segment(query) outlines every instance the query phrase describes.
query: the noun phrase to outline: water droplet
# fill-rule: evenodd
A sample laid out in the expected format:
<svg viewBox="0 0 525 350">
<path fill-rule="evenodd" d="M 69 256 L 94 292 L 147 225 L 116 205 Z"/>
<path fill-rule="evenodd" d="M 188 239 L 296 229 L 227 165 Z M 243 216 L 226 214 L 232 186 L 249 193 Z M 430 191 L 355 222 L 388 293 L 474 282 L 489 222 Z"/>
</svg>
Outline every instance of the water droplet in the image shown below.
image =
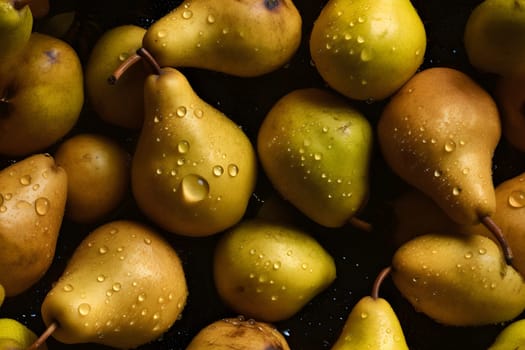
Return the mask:
<svg viewBox="0 0 525 350">
<path fill-rule="evenodd" d="M 482 255 L 486 254 L 487 250 L 484 248 L 479 248 L 478 251 L 479 254 Z"/>
<path fill-rule="evenodd" d="M 177 116 L 182 118 L 182 117 L 186 116 L 187 112 L 187 108 L 184 106 L 179 106 L 176 110 L 176 112 Z"/>
<path fill-rule="evenodd" d="M 302 269 L 305 270 L 307 269 L 308 265 L 305 263 L 304 262 L 301 266 Z"/>
<path fill-rule="evenodd" d="M 439 170 L 435 170 L 434 172 L 434 176 L 436 177 L 440 177 L 442 174 L 443 173 Z"/>
<path fill-rule="evenodd" d="M 470 171 L 470 169 L 469 168 L 465 168 L 462 170 L 462 174 L 467 175 Z"/>
<path fill-rule="evenodd" d="M 461 188 L 457 187 L 455 187 L 452 189 L 452 193 L 454 196 L 458 196 L 461 192 Z"/>
<path fill-rule="evenodd" d="M 99 254 L 103 255 L 107 253 L 108 252 L 108 248 L 107 246 L 104 246 L 100 247 L 98 251 L 99 253 Z"/>
<path fill-rule="evenodd" d="M 238 166 L 234 164 L 230 164 L 229 166 L 228 164 L 228 174 L 232 177 L 234 177 L 238 175 L 239 171 Z"/>
<path fill-rule="evenodd" d="M 360 316 L 361 316 L 362 319 L 366 319 L 368 317 L 368 313 L 364 312 L 362 312 Z"/>
<path fill-rule="evenodd" d="M 190 145 L 188 141 L 184 140 L 181 140 L 177 145 L 177 149 L 179 153 L 184 154 L 188 152 L 190 148 Z"/>
<path fill-rule="evenodd" d="M 207 181 L 203 178 L 198 175 L 194 174 L 189 174 L 182 179 L 181 184 L 182 194 L 186 202 L 191 203 L 198 202 L 204 200 L 208 196 L 209 192 L 209 185 Z"/>
<path fill-rule="evenodd" d="M 464 257 L 465 259 L 469 259 L 472 258 L 473 254 L 470 252 L 466 252 L 468 253 L 465 253 Z"/>
<path fill-rule="evenodd" d="M 358 43 L 361 44 L 365 42 L 365 39 L 361 36 L 359 35 L 356 40 L 357 40 Z"/>
<path fill-rule="evenodd" d="M 182 12 L 182 18 L 186 19 L 190 19 L 193 15 L 193 12 L 190 10 L 186 10 Z"/>
<path fill-rule="evenodd" d="M 216 19 L 214 15 L 213 14 L 209 14 L 207 18 L 207 22 L 211 24 L 215 23 Z"/>
<path fill-rule="evenodd" d="M 102 282 L 104 281 L 106 277 L 102 274 L 98 276 L 97 275 L 97 280 L 98 282 Z"/>
<path fill-rule="evenodd" d="M 50 201 L 47 198 L 41 197 L 35 200 L 35 210 L 37 214 L 42 216 L 47 214 L 47 213 L 49 210 L 50 205 Z"/>
<path fill-rule="evenodd" d="M 347 40 L 347 41 L 352 39 L 352 35 L 350 33 L 346 33 L 344 36 L 344 39 Z"/>
<path fill-rule="evenodd" d="M 360 57 L 363 62 L 367 62 L 373 59 L 373 54 L 372 50 L 368 48 L 365 48 L 361 51 L 360 56 Z"/>
<path fill-rule="evenodd" d="M 118 57 L 119 61 L 124 62 L 129 56 L 129 54 L 125 52 L 121 53 Z"/>
<path fill-rule="evenodd" d="M 140 303 L 141 302 L 145 301 L 146 297 L 146 294 L 144 293 L 142 293 L 138 295 L 137 299 Z"/>
<path fill-rule="evenodd" d="M 367 20 L 363 17 L 359 16 L 358 19 L 358 23 L 363 23 Z"/>
<path fill-rule="evenodd" d="M 91 310 L 91 306 L 90 305 L 86 303 L 83 303 L 79 305 L 77 309 L 79 314 L 82 316 L 87 316 Z"/>
<path fill-rule="evenodd" d="M 279 270 L 281 266 L 281 262 L 277 261 L 278 262 L 274 262 L 273 267 L 274 270 Z"/>
<path fill-rule="evenodd" d="M 20 181 L 20 184 L 25 186 L 30 185 L 32 180 L 30 175 L 25 175 L 21 177 L 19 181 Z"/>
<path fill-rule="evenodd" d="M 112 289 L 113 291 L 117 292 L 121 290 L 121 284 L 117 282 L 113 284 Z"/>
<path fill-rule="evenodd" d="M 213 167 L 212 172 L 214 176 L 219 177 L 224 173 L 224 170 L 222 166 L 218 165 L 217 165 Z"/>
<path fill-rule="evenodd" d="M 521 190 L 516 190 L 511 193 L 508 198 L 508 202 L 511 207 L 516 208 L 523 208 L 525 205 L 525 192 Z"/>
<path fill-rule="evenodd" d="M 446 142 L 444 147 L 445 151 L 449 153 L 455 150 L 456 146 L 456 143 L 452 140 L 450 140 Z"/>
<path fill-rule="evenodd" d="M 164 38 L 166 36 L 166 32 L 161 30 L 160 29 L 157 33 L 157 37 L 160 38 Z"/>
<path fill-rule="evenodd" d="M 70 284 L 65 284 L 63 287 L 63 291 L 68 292 L 69 292 L 73 291 L 74 287 Z"/>
<path fill-rule="evenodd" d="M 178 160 L 177 158 L 176 164 L 179 166 L 183 166 L 185 163 L 186 162 L 184 158 L 179 158 Z"/>
</svg>

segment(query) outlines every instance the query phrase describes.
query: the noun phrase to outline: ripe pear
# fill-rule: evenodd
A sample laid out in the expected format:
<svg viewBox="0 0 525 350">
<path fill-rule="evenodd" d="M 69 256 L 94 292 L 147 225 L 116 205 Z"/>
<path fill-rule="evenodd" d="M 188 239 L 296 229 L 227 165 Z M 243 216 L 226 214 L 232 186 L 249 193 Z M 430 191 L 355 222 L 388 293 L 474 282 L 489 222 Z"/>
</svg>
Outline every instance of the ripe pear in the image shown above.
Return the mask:
<svg viewBox="0 0 525 350">
<path fill-rule="evenodd" d="M 525 319 L 521 319 L 513 322 L 507 325 L 498 335 L 494 341 L 488 349 L 489 350 L 520 350 L 525 349 Z"/>
<path fill-rule="evenodd" d="M 259 320 L 270 322 L 285 320 L 297 313 L 301 308 L 333 282 L 336 276 L 336 269 L 334 261 L 329 252 L 322 247 L 312 236 L 297 227 L 263 219 L 245 219 L 225 233 L 220 239 L 215 249 L 213 264 L 214 281 L 219 295 L 224 302 L 237 313 Z"/>
<path fill-rule="evenodd" d="M 148 77 L 145 83 L 145 120 L 132 158 L 131 181 L 133 194 L 140 209 L 152 220 L 166 230 L 180 235 L 203 236 L 214 234 L 234 225 L 243 217 L 256 182 L 257 168 L 255 151 L 248 137 L 234 122 L 221 112 L 200 98 L 195 92 L 186 78 L 180 71 L 168 67 Z"/>
<path fill-rule="evenodd" d="M 525 43 L 522 39 L 525 35 L 525 0 L 484 0 L 473 9 L 466 22 L 464 32 L 464 42 L 467 55 L 471 64 L 479 70 L 509 77 L 525 77 Z"/>
<path fill-rule="evenodd" d="M 17 320 L 9 318 L 0 318 L 0 350 L 25 350 L 36 341 L 37 335 L 29 328 Z M 44 342 L 40 347 L 36 348 L 39 350 L 47 350 L 47 346 Z"/>
<path fill-rule="evenodd" d="M 54 160 L 50 155 L 37 154 L 18 161 L 0 171 L 0 283 L 5 289 L 6 296 L 15 296 L 27 290 L 39 280 L 47 271 L 53 260 L 57 241 L 63 219 L 67 194 L 67 175 L 64 170 L 56 165 Z"/>
<path fill-rule="evenodd" d="M 33 32 L 17 64 L 13 67 L 14 71 L 9 80 L 2 83 L 0 94 L 0 132 L 3 136 L 0 140 L 0 154 L 11 156 L 22 156 L 41 151 L 52 145 L 69 132 L 76 123 L 83 105 L 84 97 L 83 74 L 79 59 L 73 48 L 63 41 L 50 36 Z"/>
<path fill-rule="evenodd" d="M 275 70 L 285 65 L 297 51 L 301 40 L 302 22 L 301 15 L 291 0 L 246 0 L 242 1 L 232 0 L 206 0 L 196 1 L 186 0 L 169 13 L 152 24 L 144 36 L 143 47 L 153 55 L 161 66 L 202 68 L 244 77 L 258 76 Z"/>
<path fill-rule="evenodd" d="M 391 95 L 403 85 L 416 71 L 423 62 L 426 46 L 426 34 L 424 26 L 417 12 L 409 0 L 402 0 L 394 2 L 387 0 L 329 0 L 315 21 L 310 36 L 310 51 L 312 59 L 320 75 L 332 88 L 349 98 L 363 100 L 381 100 Z"/>
<path fill-rule="evenodd" d="M 268 323 L 244 318 L 243 315 L 235 318 L 229 317 L 214 322 L 201 329 L 191 341 L 186 350 L 229 350 L 233 349 L 242 350 L 266 350 L 271 349 L 290 350 L 285 337 L 272 325 Z"/>
<path fill-rule="evenodd" d="M 80 133 L 66 140 L 59 145 L 54 155 L 56 163 L 65 170 L 68 176 L 68 189 L 65 216 L 72 221 L 79 223 L 93 223 L 100 222 L 116 209 L 123 201 L 128 191 L 130 172 L 130 156 L 123 146 L 116 141 L 104 135 L 92 133 Z"/>
<path fill-rule="evenodd" d="M 500 109 L 503 135 L 509 143 L 521 152 L 525 152 L 525 138 L 522 137 L 525 132 L 525 77 L 521 78 L 513 77 L 500 77 L 497 82 L 494 92 L 494 97 Z"/>
<path fill-rule="evenodd" d="M 186 302 L 188 292 L 183 267 L 177 253 L 172 246 L 150 227 L 134 221 L 112 221 L 98 227 L 87 236 L 76 249 L 68 262 L 62 275 L 46 296 L 41 306 L 42 319 L 48 327 L 57 327 L 51 335 L 62 343 L 71 344 L 92 342 L 122 349 L 130 349 L 154 340 L 170 328 L 181 315 Z"/>
<path fill-rule="evenodd" d="M 430 197 L 456 222 L 461 225 L 472 225 L 481 222 L 488 223 L 495 210 L 496 203 L 494 186 L 492 176 L 492 158 L 501 136 L 500 116 L 495 102 L 489 93 L 464 73 L 455 69 L 442 67 L 436 67 L 421 71 L 408 81 L 389 101 L 382 112 L 377 125 L 378 139 L 383 157 L 392 170 L 404 180 Z M 506 251 L 507 259 L 511 260 L 511 251 L 501 242 Z M 492 229 L 499 240 L 503 240 L 497 230 Z"/>
<path fill-rule="evenodd" d="M 146 29 L 133 25 L 121 25 L 105 31 L 95 44 L 91 52 L 85 68 L 86 91 L 90 104 L 100 118 L 105 121 L 114 125 L 132 129 L 138 129 L 142 126 L 144 110 L 144 81 L 149 73 L 144 65 L 134 65 L 128 68 L 125 74 L 111 85 L 107 80 L 128 57 L 135 55 L 136 50 L 140 48 Z"/>
<path fill-rule="evenodd" d="M 369 192 L 369 170 L 373 145 L 372 127 L 364 115 L 341 97 L 328 91 L 315 88 L 306 88 L 293 91 L 282 97 L 270 110 L 260 126 L 257 143 L 257 151 L 263 168 L 270 181 L 280 194 L 311 219 L 322 225 L 329 227 L 341 227 L 363 207 L 367 200 Z"/>
<path fill-rule="evenodd" d="M 525 285 L 522 275 L 511 266 L 505 263 L 501 250 L 492 239 L 479 235 L 468 235 L 431 233 L 416 237 L 402 245 L 393 255 L 391 275 L 395 285 L 416 310 L 425 314 L 439 323 L 455 326 L 477 326 L 493 324 L 514 319 L 525 309 Z"/>
</svg>

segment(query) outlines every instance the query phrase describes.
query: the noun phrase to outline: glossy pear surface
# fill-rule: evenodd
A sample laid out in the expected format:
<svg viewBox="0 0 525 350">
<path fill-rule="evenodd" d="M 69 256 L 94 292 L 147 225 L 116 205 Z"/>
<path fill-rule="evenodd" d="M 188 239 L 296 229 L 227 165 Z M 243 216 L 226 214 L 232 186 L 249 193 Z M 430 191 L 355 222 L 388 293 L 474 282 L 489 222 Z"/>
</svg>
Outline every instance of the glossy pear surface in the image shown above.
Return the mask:
<svg viewBox="0 0 525 350">
<path fill-rule="evenodd" d="M 492 177 L 492 157 L 501 135 L 500 117 L 496 104 L 490 95 L 467 75 L 455 69 L 438 67 L 424 70 L 417 74 L 396 93 L 383 110 L 378 123 L 378 141 L 385 160 L 392 170 L 404 180 L 429 196 L 455 221 L 460 224 L 473 224 L 479 222 L 480 218 L 491 215 L 495 209 L 495 195 Z"/>
<path fill-rule="evenodd" d="M 525 78 L 525 66 L 523 62 L 525 58 L 525 43 L 522 39 L 525 35 L 525 0 L 485 0 L 474 8 L 465 25 L 464 38 L 466 53 L 471 64 L 482 71 L 494 73 L 504 76 L 511 77 L 521 76 Z"/>
<path fill-rule="evenodd" d="M 508 321 L 518 316 L 525 308 L 525 285 L 522 275 L 505 262 L 499 246 L 491 239 L 481 235 L 435 234 L 426 234 L 417 237 L 402 245 L 395 253 L 392 259 L 392 268 L 391 275 L 395 285 L 416 310 L 425 314 L 439 323 L 455 326 L 479 326 Z"/>
<path fill-rule="evenodd" d="M 402 0 L 394 2 L 386 0 L 329 0 L 314 23 L 310 38 L 310 53 L 317 69 L 326 82 L 333 88 L 349 98 L 362 100 L 375 99 L 383 99 L 391 95 L 414 74 L 423 61 L 426 48 L 426 33 L 422 21 L 410 1 Z"/>
<path fill-rule="evenodd" d="M 3 97 L 0 101 L 0 154 L 15 156 L 27 155 L 49 147 L 71 130 L 76 123 L 83 105 L 84 97 L 83 75 L 81 63 L 74 49 L 65 42 L 50 36 L 33 32 L 17 64 L 14 68 L 15 72 L 0 93 Z"/>
<path fill-rule="evenodd" d="M 329 286 L 336 277 L 336 267 L 332 257 L 312 236 L 296 227 L 259 219 L 244 220 L 228 231 L 221 238 L 215 250 L 213 266 L 214 280 L 219 295 L 225 303 L 238 313 L 259 320 L 270 322 L 284 320 L 294 315 L 314 297 Z"/>
<path fill-rule="evenodd" d="M 131 177 L 133 193 L 138 205 L 147 216 L 168 231 L 182 235 L 197 236 L 211 235 L 232 226 L 240 220 L 245 212 L 256 181 L 256 160 L 255 151 L 249 139 L 235 123 L 221 112 L 201 99 L 194 91 L 185 77 L 177 70 L 167 67 L 161 74 L 148 77 L 145 84 L 145 103 L 146 109 L 145 120 L 132 161 Z"/>
<path fill-rule="evenodd" d="M 520 350 L 525 348 L 525 319 L 520 319 L 509 324 L 499 333 L 494 342 L 487 350 Z"/>
<path fill-rule="evenodd" d="M 18 320 L 7 318 L 0 318 L 0 350 L 25 350 L 37 339 L 37 335 L 30 329 Z M 37 349 L 41 350 L 48 350 L 45 343 Z"/>
<path fill-rule="evenodd" d="M 201 329 L 191 341 L 186 350 L 229 350 L 233 349 L 244 350 L 266 350 L 271 349 L 290 350 L 285 337 L 272 325 L 268 323 L 245 318 L 240 316 L 236 318 L 225 318 L 214 322 Z"/>
<path fill-rule="evenodd" d="M 353 307 L 337 340 L 330 350 L 376 349 L 379 350 L 408 350 L 404 334 L 397 316 L 388 301 L 382 298 L 374 298 L 370 296 L 366 296 L 359 300 Z"/>
<path fill-rule="evenodd" d="M 301 40 L 302 20 L 299 12 L 291 0 L 206 0 L 196 1 L 186 0 L 169 13 L 151 25 L 144 38 L 143 45 L 155 58 L 161 66 L 202 68 L 239 76 L 250 77 L 268 73 L 284 66 L 291 58 L 298 48 Z"/>
<path fill-rule="evenodd" d="M 259 130 L 257 145 L 258 154 L 265 173 L 279 193 L 312 220 L 329 227 L 341 227 L 366 203 L 369 191 L 369 167 L 373 142 L 372 127 L 363 114 L 339 96 L 323 90 L 312 88 L 294 90 L 280 99 L 268 113 Z"/>
<path fill-rule="evenodd" d="M 134 129 L 138 129 L 142 126 L 144 110 L 144 82 L 148 74 L 147 68 L 140 64 L 131 65 L 125 72 L 114 84 L 109 84 L 108 79 L 127 58 L 132 55 L 141 47 L 143 38 L 146 30 L 135 25 L 121 25 L 108 30 L 99 38 L 92 50 L 85 69 L 86 91 L 91 105 L 101 119 L 114 125 Z"/>
<path fill-rule="evenodd" d="M 86 236 L 73 253 L 62 275 L 46 296 L 41 307 L 43 321 L 48 326 L 53 322 L 57 322 L 58 327 L 51 336 L 66 344 L 86 343 L 91 342 L 123 349 L 134 348 L 157 338 L 168 329 L 180 317 L 186 302 L 188 292 L 182 264 L 174 248 L 152 229 L 140 223 L 131 221 L 112 221 L 98 227 Z"/>
<path fill-rule="evenodd" d="M 54 160 L 50 155 L 37 154 L 19 161 L 0 171 L 0 283 L 5 289 L 6 296 L 18 295 L 32 286 L 42 277 L 52 263 L 64 213 L 67 194 L 67 176 L 63 168 L 57 167 Z"/>
</svg>

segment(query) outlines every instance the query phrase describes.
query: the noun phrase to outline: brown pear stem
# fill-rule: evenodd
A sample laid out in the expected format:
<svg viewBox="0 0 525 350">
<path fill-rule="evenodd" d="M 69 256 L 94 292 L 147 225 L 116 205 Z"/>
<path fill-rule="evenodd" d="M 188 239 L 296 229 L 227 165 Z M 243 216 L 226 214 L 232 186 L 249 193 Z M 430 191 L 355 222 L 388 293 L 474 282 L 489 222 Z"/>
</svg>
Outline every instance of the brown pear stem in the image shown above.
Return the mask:
<svg viewBox="0 0 525 350">
<path fill-rule="evenodd" d="M 19 10 L 20 10 L 31 3 L 33 1 L 31 0 L 13 0 L 13 5 L 14 9 Z"/>
<path fill-rule="evenodd" d="M 373 231 L 373 227 L 370 223 L 356 217 L 351 217 L 348 221 L 349 224 L 358 229 L 362 231 L 368 232 L 372 232 Z"/>
<path fill-rule="evenodd" d="M 122 63 L 113 73 L 108 79 L 108 82 L 112 85 L 116 84 L 116 83 L 120 78 L 129 68 L 143 58 L 136 53 L 134 53 L 134 54 L 130 56 L 125 60 Z"/>
<path fill-rule="evenodd" d="M 40 349 L 40 348 L 52 334 L 58 327 L 58 323 L 56 322 L 52 322 L 48 327 L 33 344 L 32 344 L 25 350 L 35 350 Z"/>
<path fill-rule="evenodd" d="M 391 266 L 387 266 L 389 267 L 384 268 L 377 276 L 373 284 L 371 294 L 371 298 L 375 299 L 379 298 L 379 290 L 381 285 L 386 277 L 390 274 L 391 270 Z"/>
<path fill-rule="evenodd" d="M 137 54 L 145 60 L 150 66 L 153 70 L 155 75 L 160 75 L 163 73 L 161 68 L 157 61 L 149 51 L 143 47 L 142 47 L 137 50 Z"/>
<path fill-rule="evenodd" d="M 496 239 L 501 247 L 502 248 L 505 260 L 508 265 L 512 265 L 513 255 L 512 250 L 501 229 L 493 220 L 490 216 L 483 216 L 480 220 L 483 225 L 488 228 L 488 229 L 493 235 Z"/>
</svg>

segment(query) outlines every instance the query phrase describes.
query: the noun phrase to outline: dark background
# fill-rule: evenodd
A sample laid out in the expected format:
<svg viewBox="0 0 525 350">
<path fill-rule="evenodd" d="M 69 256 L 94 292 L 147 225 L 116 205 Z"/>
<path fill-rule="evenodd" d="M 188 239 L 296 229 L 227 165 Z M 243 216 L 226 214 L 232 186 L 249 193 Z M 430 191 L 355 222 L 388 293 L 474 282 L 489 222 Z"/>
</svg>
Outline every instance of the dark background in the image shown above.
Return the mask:
<svg viewBox="0 0 525 350">
<path fill-rule="evenodd" d="M 407 187 L 385 165 L 376 149 L 372 170 L 371 197 L 360 217 L 372 223 L 376 229 L 370 233 L 361 232 L 349 225 L 338 229 L 324 228 L 299 215 L 297 219 L 334 257 L 337 268 L 337 279 L 329 288 L 319 295 L 291 319 L 275 324 L 285 336 L 292 350 L 329 349 L 337 337 L 352 306 L 362 297 L 369 294 L 375 276 L 384 267 L 389 265 L 393 249 L 388 240 L 390 229 L 394 223 L 388 202 Z M 241 125 L 251 139 L 255 140 L 259 125 L 271 106 L 284 94 L 296 88 L 316 86 L 326 88 L 310 61 L 308 39 L 312 24 L 326 1 L 316 0 L 295 0 L 296 5 L 303 18 L 303 42 L 298 52 L 286 67 L 264 76 L 255 78 L 239 78 L 197 69 L 182 69 L 199 95 Z M 190 295 L 182 318 L 160 339 L 138 349 L 184 349 L 194 335 L 203 327 L 223 317 L 237 316 L 222 304 L 216 295 L 211 273 L 212 256 L 215 243 L 220 235 L 204 238 L 188 238 L 165 234 L 179 253 L 184 264 Z M 68 40 L 85 62 L 94 43 L 103 31 L 116 25 L 132 23 L 146 27 L 180 3 L 180 1 L 140 0 L 89 1 L 51 0 L 52 13 L 76 11 L 75 29 L 69 33 Z M 444 66 L 457 68 L 472 76 L 491 93 L 495 77 L 477 71 L 470 66 L 465 54 L 462 40 L 463 28 L 470 12 L 480 1 L 454 0 L 413 0 L 414 4 L 424 22 L 427 32 L 427 50 L 422 68 Z M 392 304 L 402 324 L 409 347 L 415 350 L 450 349 L 486 349 L 504 325 L 480 327 L 449 327 L 438 324 L 413 309 L 402 297 L 387 277 L 380 294 Z M 42 280 L 22 295 L 7 299 L 0 310 L 0 317 L 10 317 L 21 321 L 37 333 L 42 332 L 45 327 L 40 317 L 40 305 L 51 285 L 60 275 L 69 257 L 82 238 L 98 225 L 78 225 L 65 220 L 58 241 L 54 263 Z M 118 140 L 132 153 L 138 132 L 126 130 L 102 123 L 87 104 L 78 124 L 67 137 L 82 132 L 95 132 L 109 135 Z M 524 171 L 523 156 L 502 139 L 494 159 L 494 182 L 498 183 Z M 246 216 L 252 216 L 267 197 L 272 195 L 272 189 L 262 172 Z M 136 207 L 132 197 L 128 195 L 125 201 L 107 220 L 129 218 L 148 222 Z M 385 102 L 370 103 L 351 101 L 375 124 Z M 52 338 L 47 341 L 49 349 L 65 349 L 74 346 L 60 344 Z M 78 349 L 110 349 L 96 344 L 73 345 Z M 4 167 L 17 159 L 0 158 L 0 165 Z M 56 145 L 45 151 L 52 154 Z"/>
</svg>

